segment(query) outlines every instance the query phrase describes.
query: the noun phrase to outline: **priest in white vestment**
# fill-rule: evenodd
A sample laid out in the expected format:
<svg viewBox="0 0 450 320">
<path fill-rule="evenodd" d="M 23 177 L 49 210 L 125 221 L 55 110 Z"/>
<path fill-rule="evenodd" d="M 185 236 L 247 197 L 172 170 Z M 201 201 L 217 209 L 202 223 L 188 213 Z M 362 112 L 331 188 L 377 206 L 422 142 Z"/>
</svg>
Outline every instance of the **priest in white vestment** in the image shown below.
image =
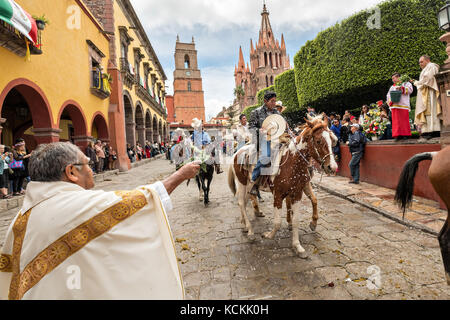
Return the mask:
<svg viewBox="0 0 450 320">
<path fill-rule="evenodd" d="M 21 209 L 9 228 L 0 257 L 0 299 L 18 300 L 23 299 L 39 300 L 80 299 L 115 299 L 175 300 L 184 298 L 184 290 L 171 231 L 166 213 L 173 207 L 169 195 L 182 181 L 195 177 L 200 168 L 197 162 L 185 166 L 165 181 L 139 187 L 134 190 L 110 192 L 88 190 L 94 187 L 93 173 L 89 166 L 89 159 L 75 146 L 69 143 L 54 143 L 39 146 L 30 159 L 29 169 L 32 180 L 28 185 L 26 195 Z"/>
<path fill-rule="evenodd" d="M 439 88 L 435 76 L 439 71 L 439 66 L 436 64 L 431 62 L 430 57 L 425 55 L 420 58 L 419 63 L 422 69 L 419 81 L 413 81 L 418 90 L 415 117 L 415 123 L 418 127 L 421 133 L 422 137 L 429 139 L 433 136 L 438 136 L 441 129 L 442 110 L 438 100 L 439 96 Z"/>
</svg>

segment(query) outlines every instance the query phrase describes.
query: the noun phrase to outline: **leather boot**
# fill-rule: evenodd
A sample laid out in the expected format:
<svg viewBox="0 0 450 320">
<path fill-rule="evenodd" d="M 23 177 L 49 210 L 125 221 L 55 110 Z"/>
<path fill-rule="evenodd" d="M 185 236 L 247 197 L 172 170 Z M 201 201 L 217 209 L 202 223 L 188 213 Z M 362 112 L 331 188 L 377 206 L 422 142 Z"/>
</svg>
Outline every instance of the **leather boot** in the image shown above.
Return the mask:
<svg viewBox="0 0 450 320">
<path fill-rule="evenodd" d="M 259 188 L 259 184 L 261 180 L 261 176 L 259 177 L 258 177 L 253 186 L 250 192 L 251 195 L 258 196 Z"/>
</svg>

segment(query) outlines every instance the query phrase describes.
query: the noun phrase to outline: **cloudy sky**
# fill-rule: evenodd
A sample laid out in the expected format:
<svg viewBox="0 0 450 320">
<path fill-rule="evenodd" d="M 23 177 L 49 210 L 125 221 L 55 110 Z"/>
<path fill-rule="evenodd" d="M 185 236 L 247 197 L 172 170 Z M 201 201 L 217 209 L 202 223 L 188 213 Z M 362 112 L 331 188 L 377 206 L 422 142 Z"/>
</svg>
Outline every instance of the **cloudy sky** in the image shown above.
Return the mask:
<svg viewBox="0 0 450 320">
<path fill-rule="evenodd" d="M 238 61 L 239 46 L 242 46 L 245 60 L 249 61 L 250 39 L 257 42 L 261 19 L 263 0 L 191 0 L 187 1 L 177 0 L 131 0 L 157 54 L 168 78 L 167 85 L 169 94 L 173 94 L 174 53 L 177 34 L 182 42 L 191 42 L 194 35 L 198 55 L 199 67 L 202 73 L 205 96 L 206 116 L 207 120 L 219 113 L 224 106 L 229 106 L 233 100 L 234 78 L 234 68 Z M 267 5 L 274 34 L 278 40 L 283 32 L 292 66 L 294 56 L 306 41 L 314 39 L 318 32 L 327 28 L 353 14 L 362 10 L 373 8 L 381 0 L 266 0 Z"/>
</svg>

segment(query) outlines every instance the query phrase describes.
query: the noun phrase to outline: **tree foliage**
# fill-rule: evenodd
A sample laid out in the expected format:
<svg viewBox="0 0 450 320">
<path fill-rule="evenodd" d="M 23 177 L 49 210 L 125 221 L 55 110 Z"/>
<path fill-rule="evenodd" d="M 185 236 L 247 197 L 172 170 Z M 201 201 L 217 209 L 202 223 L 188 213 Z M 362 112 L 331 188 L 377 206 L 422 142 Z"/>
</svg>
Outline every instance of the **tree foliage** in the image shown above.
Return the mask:
<svg viewBox="0 0 450 320">
<path fill-rule="evenodd" d="M 295 81 L 295 72 L 293 69 L 284 72 L 275 78 L 275 91 L 277 95 L 277 99 L 282 101 L 285 108 L 286 106 L 286 113 L 289 113 L 299 109 L 299 106 Z"/>
<path fill-rule="evenodd" d="M 425 54 L 430 56 L 433 62 L 440 64 L 447 58 L 444 45 L 439 39 L 443 32 L 438 28 L 437 15 L 438 9 L 445 4 L 445 0 L 392 0 L 380 4 L 381 14 L 381 29 L 368 29 L 367 22 L 374 12 L 369 10 L 358 13 L 328 29 L 319 33 L 315 39 L 306 43 L 294 57 L 296 86 L 298 99 L 300 107 L 313 106 L 318 111 L 330 112 L 335 111 L 341 112 L 345 109 L 360 108 L 363 104 L 367 104 L 381 99 L 385 100 L 388 89 L 392 85 L 391 76 L 394 72 L 407 73 L 416 80 L 419 76 L 421 70 L 418 64 L 419 57 Z"/>
</svg>

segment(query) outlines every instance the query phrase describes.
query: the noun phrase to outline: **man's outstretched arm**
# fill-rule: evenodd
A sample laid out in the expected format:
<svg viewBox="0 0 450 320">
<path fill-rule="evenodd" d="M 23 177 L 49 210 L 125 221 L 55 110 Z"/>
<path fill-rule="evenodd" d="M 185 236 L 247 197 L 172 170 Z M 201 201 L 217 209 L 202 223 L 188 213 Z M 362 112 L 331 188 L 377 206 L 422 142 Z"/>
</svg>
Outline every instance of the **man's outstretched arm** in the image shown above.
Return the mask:
<svg viewBox="0 0 450 320">
<path fill-rule="evenodd" d="M 189 179 L 193 179 L 198 173 L 200 169 L 200 161 L 196 161 L 185 165 L 176 172 L 162 182 L 169 195 L 184 181 Z"/>
</svg>

